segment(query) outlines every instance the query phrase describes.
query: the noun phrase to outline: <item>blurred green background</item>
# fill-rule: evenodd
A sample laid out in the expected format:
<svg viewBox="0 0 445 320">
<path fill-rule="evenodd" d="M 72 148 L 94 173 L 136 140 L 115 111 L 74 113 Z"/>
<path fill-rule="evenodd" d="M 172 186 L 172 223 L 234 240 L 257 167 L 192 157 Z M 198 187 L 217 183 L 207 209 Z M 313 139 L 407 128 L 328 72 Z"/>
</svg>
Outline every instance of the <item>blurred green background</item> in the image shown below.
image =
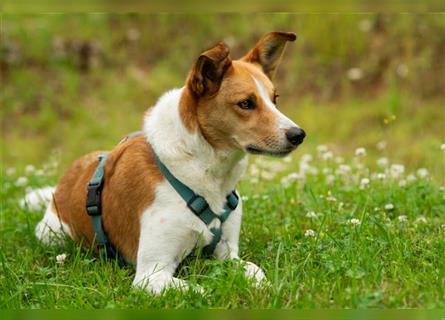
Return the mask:
<svg viewBox="0 0 445 320">
<path fill-rule="evenodd" d="M 297 42 L 289 44 L 275 80 L 279 95 L 279 107 L 307 131 L 308 137 L 299 154 L 311 151 L 319 144 L 327 144 L 338 153 L 352 153 L 357 146 L 366 147 L 370 156 L 386 155 L 413 168 L 424 166 L 443 182 L 445 162 L 441 146 L 445 141 L 445 14 L 219 14 L 48 14 L 26 15 L 3 14 L 1 24 L 0 70 L 1 82 L 1 136 L 2 164 L 8 167 L 42 163 L 55 153 L 65 168 L 70 161 L 92 150 L 112 148 L 125 134 L 140 129 L 145 110 L 154 104 L 159 96 L 170 88 L 182 86 L 191 65 L 201 51 L 222 40 L 232 48 L 232 58 L 239 57 L 252 47 L 262 34 L 275 30 L 292 31 L 298 34 Z"/>
</svg>

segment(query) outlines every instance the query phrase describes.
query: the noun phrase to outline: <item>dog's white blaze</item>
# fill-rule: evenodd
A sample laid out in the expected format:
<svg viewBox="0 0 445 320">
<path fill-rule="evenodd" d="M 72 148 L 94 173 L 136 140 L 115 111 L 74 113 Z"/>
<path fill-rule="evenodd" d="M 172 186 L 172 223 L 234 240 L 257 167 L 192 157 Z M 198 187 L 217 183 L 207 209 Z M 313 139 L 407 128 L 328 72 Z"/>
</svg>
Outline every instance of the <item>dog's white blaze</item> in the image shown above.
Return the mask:
<svg viewBox="0 0 445 320">
<path fill-rule="evenodd" d="M 278 125 L 279 129 L 288 129 L 292 127 L 300 127 L 297 125 L 278 110 L 275 105 L 271 100 L 269 96 L 265 87 L 262 82 L 258 80 L 253 76 L 252 76 L 258 91 L 261 98 L 269 109 L 272 110 L 277 117 L 278 121 Z"/>
</svg>

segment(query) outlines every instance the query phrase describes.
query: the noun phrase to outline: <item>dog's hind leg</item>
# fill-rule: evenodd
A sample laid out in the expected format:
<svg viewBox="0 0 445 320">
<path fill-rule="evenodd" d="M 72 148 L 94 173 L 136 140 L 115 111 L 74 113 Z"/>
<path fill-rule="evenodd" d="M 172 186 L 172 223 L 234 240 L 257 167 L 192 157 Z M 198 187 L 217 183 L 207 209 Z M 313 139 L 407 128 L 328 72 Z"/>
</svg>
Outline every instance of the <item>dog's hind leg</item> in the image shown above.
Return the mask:
<svg viewBox="0 0 445 320">
<path fill-rule="evenodd" d="M 65 241 L 67 236 L 71 236 L 71 232 L 69 226 L 60 220 L 57 211 L 56 206 L 54 202 L 54 198 L 52 198 L 49 203 L 43 218 L 37 225 L 35 229 L 35 234 L 38 239 L 47 245 L 62 245 Z"/>
</svg>

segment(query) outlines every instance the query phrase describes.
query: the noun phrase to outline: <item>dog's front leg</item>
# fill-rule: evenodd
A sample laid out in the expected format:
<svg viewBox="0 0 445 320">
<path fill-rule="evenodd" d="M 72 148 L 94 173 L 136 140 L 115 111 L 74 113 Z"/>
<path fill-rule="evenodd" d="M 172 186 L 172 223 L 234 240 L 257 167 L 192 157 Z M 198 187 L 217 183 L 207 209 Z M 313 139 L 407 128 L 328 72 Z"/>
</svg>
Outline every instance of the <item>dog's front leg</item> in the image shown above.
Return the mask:
<svg viewBox="0 0 445 320">
<path fill-rule="evenodd" d="M 141 221 L 141 231 L 137 257 L 136 274 L 133 282 L 133 286 L 143 288 L 154 294 L 159 295 L 164 289 L 173 288 L 181 290 L 186 290 L 190 287 L 187 282 L 173 276 L 178 265 L 182 260 L 192 249 L 195 242 L 192 231 L 184 226 L 180 221 L 175 221 L 175 214 L 165 215 L 152 213 L 145 213 Z"/>
<path fill-rule="evenodd" d="M 257 284 L 266 283 L 267 279 L 263 270 L 254 263 L 240 259 L 238 252 L 239 248 L 238 244 L 239 240 L 242 212 L 242 204 L 240 199 L 237 209 L 233 211 L 223 226 L 222 240 L 218 244 L 215 249 L 215 258 L 222 260 L 232 259 L 235 260 L 239 260 L 245 271 L 245 276 L 256 281 Z"/>
</svg>

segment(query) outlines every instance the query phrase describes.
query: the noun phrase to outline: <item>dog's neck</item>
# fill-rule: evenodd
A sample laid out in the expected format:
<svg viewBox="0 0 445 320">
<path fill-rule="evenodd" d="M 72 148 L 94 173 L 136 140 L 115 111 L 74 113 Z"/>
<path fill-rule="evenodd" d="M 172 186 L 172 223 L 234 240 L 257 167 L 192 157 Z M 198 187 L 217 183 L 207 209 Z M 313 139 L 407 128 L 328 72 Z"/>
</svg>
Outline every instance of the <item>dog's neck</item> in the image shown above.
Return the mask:
<svg viewBox="0 0 445 320">
<path fill-rule="evenodd" d="M 216 150 L 207 142 L 198 129 L 191 133 L 185 128 L 179 113 L 179 103 L 183 89 L 175 89 L 163 95 L 156 104 L 147 114 L 144 120 L 144 134 L 159 158 L 168 168 L 174 176 L 198 194 L 206 199 L 213 211 L 217 213 L 222 212 L 223 205 L 227 194 L 234 189 L 244 171 L 247 163 L 247 159 L 244 152 L 239 150 Z"/>
</svg>

